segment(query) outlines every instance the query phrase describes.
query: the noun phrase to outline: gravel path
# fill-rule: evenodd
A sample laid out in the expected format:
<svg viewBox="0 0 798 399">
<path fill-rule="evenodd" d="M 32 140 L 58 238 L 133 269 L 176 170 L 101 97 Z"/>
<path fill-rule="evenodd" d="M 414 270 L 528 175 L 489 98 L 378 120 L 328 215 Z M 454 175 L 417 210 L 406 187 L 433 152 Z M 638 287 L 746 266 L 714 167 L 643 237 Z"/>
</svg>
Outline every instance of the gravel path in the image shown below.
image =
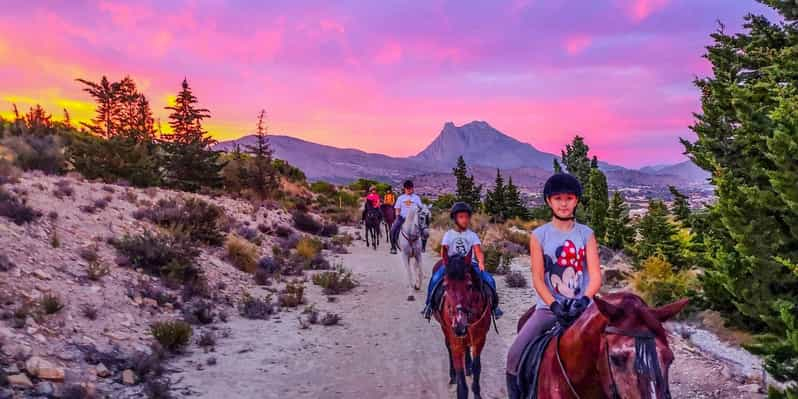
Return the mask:
<svg viewBox="0 0 798 399">
<path fill-rule="evenodd" d="M 357 241 L 349 253 L 339 260 L 354 271 L 362 284 L 352 292 L 341 296 L 332 304 L 311 284 L 307 285 L 307 298 L 321 310 L 340 313 L 343 317 L 342 325 L 330 327 L 314 326 L 305 330 L 300 329 L 297 321 L 298 311 L 284 312 L 269 321 L 257 321 L 234 318 L 222 327 L 229 330 L 229 338 L 221 338 L 214 353 L 196 352 L 178 361 L 174 366 L 179 370 L 172 378 L 187 398 L 441 398 L 454 397 L 454 390 L 448 386 L 447 358 L 439 326 L 435 322 L 429 323 L 420 316 L 423 294 L 414 302 L 406 302 L 405 273 L 399 257 L 387 254 L 385 243 L 376 253 Z M 724 373 L 723 365 L 695 350 L 674 335 L 671 340 L 677 360 L 671 369 L 671 387 L 674 398 L 759 398 L 763 396 L 739 390 L 740 383 Z M 532 289 L 508 289 L 501 277 L 498 281 L 506 316 L 497 324 L 501 335 L 491 332 L 483 356 L 483 398 L 505 398 L 504 379 L 504 363 L 507 350 L 515 336 L 515 323 L 532 301 Z M 425 258 L 425 279 L 429 276 L 432 260 Z M 211 356 L 216 362 L 215 366 L 206 365 Z M 519 259 L 515 267 L 520 269 L 525 259 Z"/>
</svg>

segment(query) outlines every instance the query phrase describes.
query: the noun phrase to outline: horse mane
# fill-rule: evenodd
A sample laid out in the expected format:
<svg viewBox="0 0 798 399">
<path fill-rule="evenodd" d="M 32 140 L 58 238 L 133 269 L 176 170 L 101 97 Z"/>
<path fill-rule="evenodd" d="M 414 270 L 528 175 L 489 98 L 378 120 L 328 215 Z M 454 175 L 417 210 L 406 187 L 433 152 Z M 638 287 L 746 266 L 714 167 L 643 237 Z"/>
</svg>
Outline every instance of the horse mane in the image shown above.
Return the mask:
<svg viewBox="0 0 798 399">
<path fill-rule="evenodd" d="M 449 257 L 445 267 L 446 277 L 450 279 L 461 281 L 466 278 L 467 266 L 469 266 L 466 261 L 466 257 L 461 255 L 457 255 Z"/>
<path fill-rule="evenodd" d="M 403 229 L 406 231 L 412 231 L 409 229 L 413 228 L 413 229 L 417 228 L 418 222 L 418 211 L 415 206 L 411 206 L 408 211 L 407 216 L 403 225 Z"/>
</svg>

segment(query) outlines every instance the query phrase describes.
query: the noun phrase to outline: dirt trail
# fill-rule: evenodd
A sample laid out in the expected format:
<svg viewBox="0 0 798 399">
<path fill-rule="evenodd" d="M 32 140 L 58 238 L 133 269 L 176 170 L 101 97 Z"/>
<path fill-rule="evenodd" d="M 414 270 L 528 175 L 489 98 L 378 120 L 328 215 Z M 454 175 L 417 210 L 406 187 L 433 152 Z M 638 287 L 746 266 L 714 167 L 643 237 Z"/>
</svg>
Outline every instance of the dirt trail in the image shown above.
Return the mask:
<svg viewBox="0 0 798 399">
<path fill-rule="evenodd" d="M 428 323 L 420 314 L 424 296 L 421 292 L 413 303 L 406 301 L 405 272 L 399 256 L 389 255 L 385 244 L 376 252 L 357 241 L 340 260 L 357 275 L 361 286 L 330 304 L 313 284 L 307 284 L 309 303 L 315 303 L 320 310 L 340 313 L 343 317 L 342 325 L 333 327 L 314 326 L 306 330 L 300 330 L 297 320 L 300 311 L 284 312 L 271 320 L 263 321 L 234 318 L 222 327 L 229 330 L 230 337 L 220 339 L 215 352 L 207 353 L 196 352 L 180 360 L 174 365 L 178 370 L 171 378 L 187 398 L 441 398 L 454 397 L 454 390 L 448 386 L 448 363 L 440 329 L 436 322 Z M 532 301 L 532 289 L 508 289 L 500 277 L 498 283 L 506 316 L 498 324 L 500 336 L 491 330 L 483 357 L 482 395 L 486 398 L 505 398 L 504 379 L 504 362 L 508 347 L 514 338 L 516 321 Z M 717 364 L 686 348 L 683 343 L 674 342 L 677 362 L 673 366 L 671 384 L 674 398 L 740 398 L 757 397 L 737 390 L 737 384 L 724 378 Z M 429 257 L 425 257 L 424 272 L 427 280 L 433 262 Z M 216 365 L 205 365 L 210 357 L 216 358 Z"/>
</svg>

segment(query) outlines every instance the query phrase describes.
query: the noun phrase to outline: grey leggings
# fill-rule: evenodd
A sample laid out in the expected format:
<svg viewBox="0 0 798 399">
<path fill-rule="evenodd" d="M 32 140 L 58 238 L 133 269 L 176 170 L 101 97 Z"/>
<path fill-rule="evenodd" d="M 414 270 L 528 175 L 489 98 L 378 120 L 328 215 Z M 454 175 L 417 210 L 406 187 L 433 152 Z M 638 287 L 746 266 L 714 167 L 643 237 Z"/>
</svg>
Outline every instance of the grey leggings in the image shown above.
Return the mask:
<svg viewBox="0 0 798 399">
<path fill-rule="evenodd" d="M 522 355 L 527 345 L 554 325 L 557 319 L 555 315 L 547 308 L 537 308 L 533 314 L 522 328 L 509 350 L 507 360 L 506 372 L 513 375 L 517 375 Z"/>
</svg>

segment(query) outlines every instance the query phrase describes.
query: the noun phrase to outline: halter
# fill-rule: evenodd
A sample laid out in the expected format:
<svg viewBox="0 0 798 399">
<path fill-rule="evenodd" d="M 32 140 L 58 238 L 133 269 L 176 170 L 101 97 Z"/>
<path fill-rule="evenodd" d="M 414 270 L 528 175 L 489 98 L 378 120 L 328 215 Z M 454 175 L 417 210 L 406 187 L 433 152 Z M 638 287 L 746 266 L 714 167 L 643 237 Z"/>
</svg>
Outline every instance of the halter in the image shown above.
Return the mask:
<svg viewBox="0 0 798 399">
<path fill-rule="evenodd" d="M 617 335 L 635 338 L 635 352 L 636 354 L 635 367 L 636 374 L 639 376 L 646 366 L 640 363 L 640 357 L 641 353 L 652 357 L 658 383 L 665 380 L 660 369 L 656 351 L 655 334 L 649 331 L 629 331 L 615 327 L 607 326 L 604 330 L 603 335 L 606 343 L 606 335 Z M 569 377 L 560 356 L 559 346 L 560 336 L 556 337 L 555 350 L 557 360 L 562 373 L 571 392 L 576 399 L 581 399 Z M 622 399 L 617 387 L 610 358 L 609 345 L 607 341 L 607 364 L 611 382 L 610 388 L 612 393 L 612 399 Z M 669 388 L 666 382 L 665 387 L 665 399 L 671 399 Z"/>
<path fill-rule="evenodd" d="M 490 310 L 492 305 L 491 303 L 491 299 L 488 298 L 482 293 L 485 298 L 486 302 L 483 310 L 479 318 L 475 321 L 471 322 L 470 321 L 465 325 L 468 327 L 478 324 L 487 316 Z M 467 319 L 471 320 L 470 319 L 471 312 L 467 309 L 463 309 L 462 305 L 457 305 L 456 310 L 461 310 L 467 315 Z M 445 289 L 443 295 L 443 297 L 447 296 L 446 295 Z M 466 337 L 461 337 L 458 339 L 463 339 Z"/>
</svg>

